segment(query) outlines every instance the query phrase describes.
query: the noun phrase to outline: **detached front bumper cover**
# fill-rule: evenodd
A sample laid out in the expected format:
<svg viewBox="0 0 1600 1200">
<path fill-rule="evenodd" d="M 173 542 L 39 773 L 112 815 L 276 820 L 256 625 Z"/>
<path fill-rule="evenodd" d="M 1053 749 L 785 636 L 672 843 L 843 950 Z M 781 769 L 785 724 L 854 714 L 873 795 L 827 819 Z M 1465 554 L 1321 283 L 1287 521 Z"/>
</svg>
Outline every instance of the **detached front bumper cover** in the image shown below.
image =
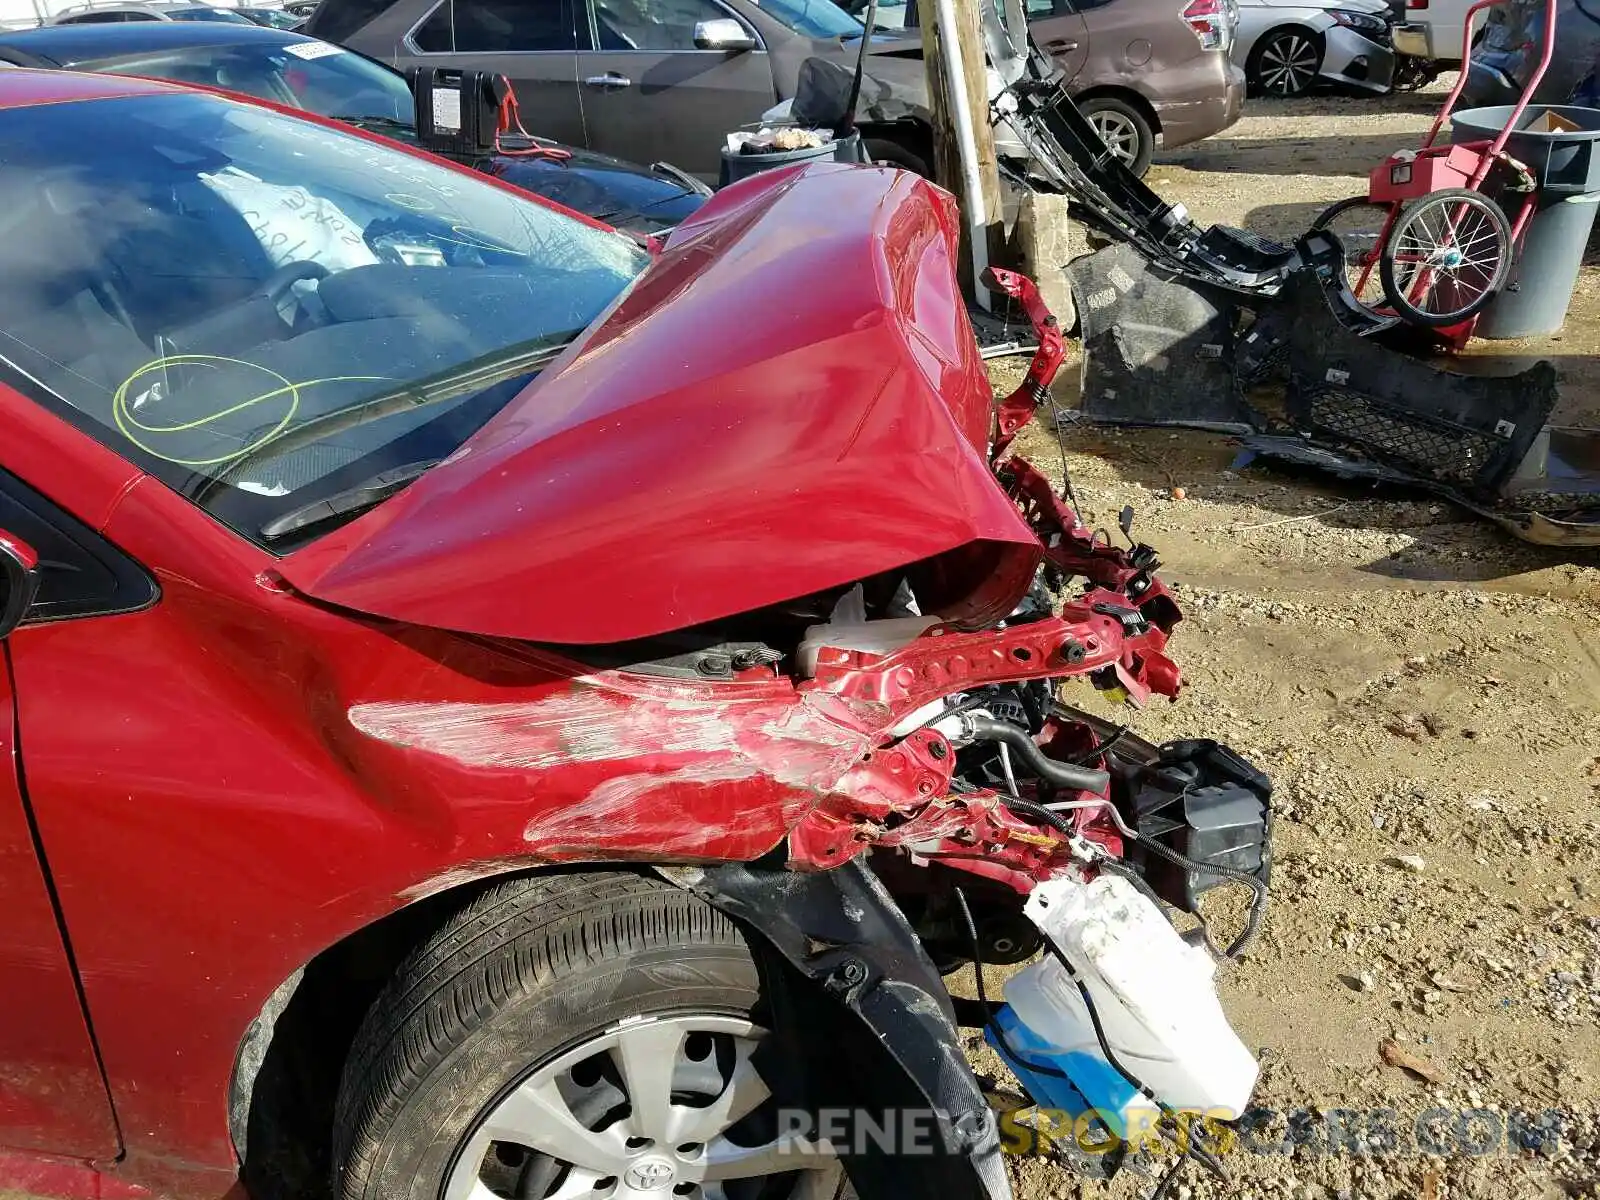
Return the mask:
<svg viewBox="0 0 1600 1200">
<path fill-rule="evenodd" d="M 1035 163 L 1022 185 L 1072 195 L 1079 217 L 1114 243 L 1067 266 L 1080 317 L 1083 354 L 1081 414 L 1106 424 L 1188 427 L 1239 434 L 1250 453 L 1325 470 L 1427 488 L 1493 520 L 1526 541 L 1567 546 L 1600 546 L 1600 431 L 1547 425 L 1558 399 L 1556 372 L 1547 362 L 1505 375 L 1457 373 L 1407 352 L 1408 330 L 1359 306 L 1345 282 L 1343 248 L 1331 232 L 1312 232 L 1288 247 L 1228 226 L 1199 227 L 1180 205 L 1167 203 L 1114 159 L 1074 105 L 1052 65 L 1035 49 L 1024 59 L 1012 53 L 1008 88 L 993 106 L 1027 140 Z M 991 8 L 987 28 L 991 56 L 1013 49 Z"/>
</svg>

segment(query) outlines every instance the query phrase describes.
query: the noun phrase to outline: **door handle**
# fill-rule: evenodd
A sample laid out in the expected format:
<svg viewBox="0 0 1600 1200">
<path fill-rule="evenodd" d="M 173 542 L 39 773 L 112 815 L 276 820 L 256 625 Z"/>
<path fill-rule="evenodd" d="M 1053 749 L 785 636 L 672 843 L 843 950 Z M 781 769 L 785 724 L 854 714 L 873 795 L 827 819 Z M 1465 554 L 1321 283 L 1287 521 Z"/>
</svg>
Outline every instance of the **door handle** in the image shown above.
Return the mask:
<svg viewBox="0 0 1600 1200">
<path fill-rule="evenodd" d="M 626 88 L 632 85 L 632 80 L 616 72 L 608 72 L 601 75 L 587 77 L 584 81 L 585 86 L 607 90 L 612 90 Z"/>
<path fill-rule="evenodd" d="M 1074 51 L 1078 49 L 1079 44 L 1075 39 L 1060 38 L 1046 41 L 1047 52 L 1062 53 Z"/>
</svg>

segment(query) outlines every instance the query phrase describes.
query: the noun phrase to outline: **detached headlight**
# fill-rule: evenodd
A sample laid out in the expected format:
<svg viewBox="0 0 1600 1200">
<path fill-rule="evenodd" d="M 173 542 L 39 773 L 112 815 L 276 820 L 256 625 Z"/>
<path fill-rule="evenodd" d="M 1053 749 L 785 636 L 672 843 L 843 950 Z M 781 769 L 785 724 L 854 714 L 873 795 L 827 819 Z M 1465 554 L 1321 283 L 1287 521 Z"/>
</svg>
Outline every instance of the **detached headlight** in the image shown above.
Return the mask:
<svg viewBox="0 0 1600 1200">
<path fill-rule="evenodd" d="M 1339 24 L 1368 35 L 1382 35 L 1388 30 L 1387 22 L 1380 17 L 1367 13 L 1333 9 L 1327 14 Z"/>
</svg>

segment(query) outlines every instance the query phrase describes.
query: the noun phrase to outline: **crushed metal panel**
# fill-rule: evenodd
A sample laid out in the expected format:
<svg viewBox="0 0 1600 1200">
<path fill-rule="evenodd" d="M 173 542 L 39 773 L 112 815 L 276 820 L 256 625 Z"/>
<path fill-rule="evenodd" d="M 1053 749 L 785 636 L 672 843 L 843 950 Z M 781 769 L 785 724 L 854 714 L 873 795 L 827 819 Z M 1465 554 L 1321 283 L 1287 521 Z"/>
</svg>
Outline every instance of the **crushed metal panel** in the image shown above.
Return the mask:
<svg viewBox="0 0 1600 1200">
<path fill-rule="evenodd" d="M 1231 432 L 1248 432 L 1252 427 L 1234 371 L 1234 342 L 1239 309 L 1227 294 L 1160 271 L 1129 244 L 1118 243 L 1067 266 L 1078 307 L 1083 356 L 1081 410 L 1085 417 L 1105 424 L 1193 426 Z"/>
</svg>

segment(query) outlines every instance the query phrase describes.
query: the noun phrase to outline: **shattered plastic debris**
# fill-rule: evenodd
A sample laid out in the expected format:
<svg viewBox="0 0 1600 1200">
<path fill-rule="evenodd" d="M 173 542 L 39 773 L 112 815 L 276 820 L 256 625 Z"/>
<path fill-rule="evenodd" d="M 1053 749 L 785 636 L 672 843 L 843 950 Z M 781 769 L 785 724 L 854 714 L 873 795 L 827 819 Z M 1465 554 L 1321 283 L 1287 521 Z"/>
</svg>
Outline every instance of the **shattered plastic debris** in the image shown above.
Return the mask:
<svg viewBox="0 0 1600 1200">
<path fill-rule="evenodd" d="M 1033 76 L 1014 84 L 1012 124 L 1037 164 L 1025 186 L 1073 195 L 1089 223 L 1113 242 L 1066 267 L 1077 300 L 1083 359 L 1079 420 L 1112 425 L 1184 426 L 1240 436 L 1251 453 L 1354 478 L 1379 479 L 1426 488 L 1496 522 L 1526 542 L 1563 546 L 1600 546 L 1600 430 L 1548 426 L 1558 398 L 1556 370 L 1546 361 L 1509 375 L 1456 372 L 1414 352 L 1395 317 L 1377 315 L 1358 304 L 1344 279 L 1344 248 L 1326 231 L 1311 231 L 1289 247 L 1225 225 L 1202 228 L 1105 154 L 1097 134 L 1068 97 L 1050 63 L 1033 48 L 1027 66 Z M 1272 384 L 1282 388 L 1282 404 L 1259 408 L 1258 392 Z"/>
</svg>

